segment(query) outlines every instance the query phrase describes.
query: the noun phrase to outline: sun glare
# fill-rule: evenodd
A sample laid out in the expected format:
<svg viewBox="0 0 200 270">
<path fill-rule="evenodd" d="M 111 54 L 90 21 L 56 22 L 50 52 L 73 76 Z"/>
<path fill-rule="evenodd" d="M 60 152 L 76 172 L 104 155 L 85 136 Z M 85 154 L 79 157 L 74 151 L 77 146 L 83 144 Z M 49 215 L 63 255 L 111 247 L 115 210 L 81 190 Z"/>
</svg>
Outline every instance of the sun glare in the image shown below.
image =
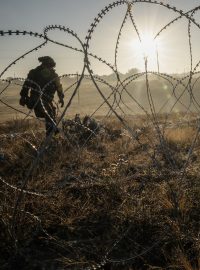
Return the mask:
<svg viewBox="0 0 200 270">
<path fill-rule="evenodd" d="M 145 35 L 142 39 L 141 43 L 140 43 L 142 51 L 142 53 L 143 53 L 145 57 L 150 57 L 156 54 L 156 44 L 155 40 L 151 37 L 147 35 Z"/>
<path fill-rule="evenodd" d="M 152 36 L 151 33 L 143 33 L 141 36 L 141 42 L 138 37 L 136 40 L 136 38 L 130 42 L 130 45 L 134 54 L 135 60 L 137 59 L 137 61 L 139 65 L 140 66 L 144 64 L 144 59 L 147 59 L 148 61 L 148 65 L 153 69 L 158 68 L 158 66 L 159 56 L 158 51 L 161 52 L 163 48 L 161 43 L 160 40 L 156 39 L 155 41 L 153 34 Z"/>
<path fill-rule="evenodd" d="M 154 57 L 156 56 L 157 48 L 157 43 L 153 38 L 153 37 L 148 34 L 146 34 L 141 36 L 141 42 L 138 38 L 138 40 L 134 40 L 132 44 L 133 44 L 133 48 L 136 52 L 140 54 L 144 57 L 151 58 L 149 57 Z"/>
</svg>

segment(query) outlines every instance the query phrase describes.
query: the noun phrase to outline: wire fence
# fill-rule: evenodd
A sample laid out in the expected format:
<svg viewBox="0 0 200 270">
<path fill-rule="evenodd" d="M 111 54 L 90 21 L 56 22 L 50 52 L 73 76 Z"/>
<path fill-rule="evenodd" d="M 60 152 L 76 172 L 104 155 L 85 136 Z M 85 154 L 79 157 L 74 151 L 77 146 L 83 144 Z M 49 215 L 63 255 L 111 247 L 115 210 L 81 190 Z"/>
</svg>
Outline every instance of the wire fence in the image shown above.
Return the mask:
<svg viewBox="0 0 200 270">
<path fill-rule="evenodd" d="M 128 1 L 123 0 L 111 3 L 100 11 L 94 19 L 89 28 L 86 35 L 85 40 L 81 40 L 77 34 L 69 28 L 59 25 L 50 25 L 45 28 L 43 33 L 34 32 L 22 30 L 0 30 L 0 40 L 7 36 L 30 36 L 41 40 L 41 44 L 28 51 L 10 63 L 0 74 L 1 79 L 10 68 L 30 54 L 32 54 L 51 43 L 82 54 L 83 58 L 82 70 L 80 74 L 65 74 L 59 77 L 60 79 L 65 78 L 77 78 L 77 80 L 72 82 L 70 86 L 65 89 L 65 93 L 71 92 L 70 96 L 62 112 L 58 115 L 55 127 L 59 127 L 65 119 L 74 99 L 79 95 L 79 90 L 84 80 L 88 80 L 92 83 L 102 100 L 101 103 L 90 116 L 97 115 L 102 106 L 106 106 L 109 110 L 103 119 L 107 119 L 112 114 L 121 124 L 127 137 L 137 142 L 139 146 L 143 146 L 141 135 L 145 135 L 150 147 L 145 150 L 147 156 L 151 159 L 158 171 L 162 167 L 159 157 L 155 155 L 157 145 L 153 144 L 148 136 L 143 132 L 143 128 L 151 128 L 159 142 L 159 150 L 168 162 L 171 172 L 179 175 L 182 181 L 186 175 L 188 167 L 197 142 L 200 130 L 199 116 L 200 106 L 194 90 L 200 78 L 198 69 L 200 65 L 200 60 L 194 65 L 193 47 L 192 41 L 191 26 L 195 26 L 199 31 L 200 25 L 194 18 L 195 13 L 199 12 L 200 5 L 186 12 L 163 2 L 142 0 Z M 134 5 L 146 5 L 144 4 L 158 5 L 174 13 L 176 17 L 162 28 L 154 37 L 155 40 L 164 33 L 166 29 L 173 28 L 177 21 L 187 19 L 189 52 L 182 52 L 190 56 L 190 72 L 182 77 L 173 76 L 166 73 L 161 73 L 159 59 L 157 59 L 157 71 L 151 71 L 148 67 L 148 57 L 144 57 L 144 61 L 145 71 L 136 73 L 124 79 L 119 72 L 118 64 L 119 50 L 121 38 L 124 28 L 128 21 L 132 24 L 134 31 L 137 35 L 139 41 L 142 43 L 141 34 L 134 18 Z M 44 139 L 40 146 L 36 147 L 33 143 L 28 140 L 24 139 L 36 153 L 29 167 L 26 171 L 20 187 L 15 186 L 9 183 L 9 179 L 0 178 L 1 183 L 9 189 L 18 192 L 12 212 L 11 230 L 12 234 L 16 239 L 16 226 L 18 219 L 18 214 L 23 211 L 21 206 L 25 196 L 48 197 L 55 196 L 56 190 L 36 191 L 28 190 L 27 185 L 39 163 L 43 158 L 44 153 L 48 151 L 54 132 L 52 131 L 51 135 Z M 107 62 L 107 60 L 90 52 L 90 46 L 93 36 L 101 21 L 114 10 L 121 6 L 126 6 L 126 11 L 116 39 L 114 58 L 114 64 Z M 195 130 L 195 134 L 187 153 L 187 157 L 184 162 L 180 167 L 176 159 L 176 153 L 174 154 L 166 140 L 166 130 L 170 128 L 171 124 L 173 128 L 192 125 Z M 159 243 L 154 243 L 144 251 L 129 258 L 120 260 L 108 259 L 111 253 L 128 233 L 131 228 L 128 228 L 121 234 L 117 240 L 113 240 L 113 244 L 106 253 L 99 264 L 95 264 L 83 269 L 102 269 L 105 264 L 109 262 L 120 264 L 126 264 L 134 261 L 136 257 L 148 252 Z M 169 96 L 159 110 L 157 109 L 160 104 L 156 104 L 154 97 L 150 79 L 151 75 L 168 83 L 171 87 Z M 32 113 L 34 108 L 27 112 L 17 109 L 7 102 L 1 97 L 8 89 L 12 85 L 16 86 L 20 82 L 24 82 L 26 78 L 15 78 L 11 79 L 2 79 L 3 84 L 0 93 L 0 102 L 14 111 L 24 114 L 24 122 L 27 117 L 36 118 Z M 93 67 L 91 63 L 92 58 L 96 60 L 109 68 L 115 74 L 115 84 L 114 86 L 108 81 L 100 76 L 94 74 Z M 72 37 L 80 44 L 80 49 L 54 40 L 49 37 L 49 31 L 58 30 Z M 145 85 L 148 108 L 133 94 L 129 87 L 133 85 L 140 77 L 145 81 Z M 138 129 L 130 125 L 130 116 L 127 120 L 127 112 L 134 116 L 134 107 L 138 107 L 142 113 L 146 118 L 146 125 Z M 180 105 L 183 109 L 181 116 L 176 123 L 171 123 L 171 116 L 176 105 Z M 78 125 L 78 130 L 82 127 L 91 131 L 90 127 L 86 127 L 82 123 L 71 120 L 71 124 Z M 42 221 L 32 213 L 25 213 L 36 221 L 42 228 Z M 41 89 L 39 85 L 35 85 L 40 93 L 40 101 L 44 91 L 52 81 Z M 100 84 L 107 87 L 110 90 L 108 95 L 102 91 Z M 87 139 L 85 143 L 76 147 L 77 154 L 82 149 L 89 139 Z M 129 101 L 134 104 L 130 107 L 123 96 L 127 96 Z M 167 105 L 170 109 L 160 117 Z M 23 138 L 23 133 L 11 135 L 18 137 Z M 11 136 L 10 134 L 1 134 L 1 140 L 7 136 Z M 185 94 L 188 98 L 186 103 L 183 98 Z M 52 238 L 46 231 L 45 233 L 47 237 Z M 31 83 L 36 84 L 33 80 Z M 68 138 L 70 142 L 72 138 Z"/>
</svg>

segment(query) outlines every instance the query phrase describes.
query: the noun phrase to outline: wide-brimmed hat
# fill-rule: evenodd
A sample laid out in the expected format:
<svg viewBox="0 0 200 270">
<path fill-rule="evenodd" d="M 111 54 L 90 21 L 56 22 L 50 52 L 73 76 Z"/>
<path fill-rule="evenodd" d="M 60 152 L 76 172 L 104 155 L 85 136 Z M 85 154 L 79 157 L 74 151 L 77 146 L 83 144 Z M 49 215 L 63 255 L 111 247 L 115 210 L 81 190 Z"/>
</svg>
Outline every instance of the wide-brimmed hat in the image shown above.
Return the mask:
<svg viewBox="0 0 200 270">
<path fill-rule="evenodd" d="M 44 57 L 39 57 L 38 60 L 40 62 L 45 65 L 46 65 L 50 66 L 55 67 L 56 64 L 54 60 L 49 56 L 42 56 Z"/>
</svg>

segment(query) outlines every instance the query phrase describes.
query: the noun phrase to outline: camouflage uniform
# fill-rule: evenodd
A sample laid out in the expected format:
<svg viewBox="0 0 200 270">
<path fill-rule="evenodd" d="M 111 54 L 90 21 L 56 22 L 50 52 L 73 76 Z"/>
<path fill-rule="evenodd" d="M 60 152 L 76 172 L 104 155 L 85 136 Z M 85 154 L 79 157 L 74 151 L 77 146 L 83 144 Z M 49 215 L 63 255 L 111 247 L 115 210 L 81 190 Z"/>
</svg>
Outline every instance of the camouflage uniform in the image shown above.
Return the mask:
<svg viewBox="0 0 200 270">
<path fill-rule="evenodd" d="M 46 135 L 49 135 L 53 129 L 55 125 L 54 125 L 56 113 L 56 109 L 53 104 L 53 100 L 56 90 L 61 104 L 64 105 L 63 97 L 64 98 L 63 90 L 59 78 L 54 69 L 55 63 L 52 58 L 47 56 L 39 58 L 39 60 L 42 64 L 29 72 L 27 79 L 24 83 L 20 93 L 21 96 L 20 103 L 22 106 L 26 105 L 30 109 L 34 109 L 35 115 L 40 118 L 45 118 L 46 126 Z M 29 88 L 30 90 L 30 96 L 29 93 Z"/>
</svg>

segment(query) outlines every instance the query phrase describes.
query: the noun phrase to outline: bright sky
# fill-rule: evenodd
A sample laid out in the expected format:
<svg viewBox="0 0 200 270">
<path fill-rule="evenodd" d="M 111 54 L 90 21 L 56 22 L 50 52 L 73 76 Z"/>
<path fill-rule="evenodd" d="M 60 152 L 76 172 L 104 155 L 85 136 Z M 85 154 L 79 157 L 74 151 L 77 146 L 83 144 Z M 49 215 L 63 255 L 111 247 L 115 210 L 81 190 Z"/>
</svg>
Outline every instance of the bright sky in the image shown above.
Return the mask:
<svg viewBox="0 0 200 270">
<path fill-rule="evenodd" d="M 181 72 L 188 71 L 190 67 L 190 61 L 188 37 L 187 31 L 188 25 L 188 21 L 184 18 L 175 23 L 162 34 L 156 45 L 152 41 L 152 37 L 164 26 L 179 15 L 158 5 L 140 3 L 136 3 L 133 7 L 133 16 L 142 39 L 145 41 L 143 46 L 139 43 L 136 33 L 129 18 L 123 30 L 119 46 L 118 59 L 118 70 L 125 74 L 130 68 L 137 68 L 144 70 L 143 54 L 140 48 L 143 48 L 148 58 L 148 68 L 157 72 L 157 54 L 161 72 Z M 106 0 L 9 0 L 0 0 L 0 30 L 29 30 L 41 33 L 46 26 L 52 24 L 63 25 L 75 31 L 83 42 L 90 25 L 98 13 L 107 5 L 114 1 Z M 4 78 L 10 76 L 25 77 L 30 69 L 38 65 L 37 58 L 42 55 L 51 55 L 57 63 L 56 70 L 60 74 L 81 72 L 83 64 L 83 56 L 79 53 L 49 43 L 48 45 L 40 50 L 29 55 L 14 66 L 5 73 Z M 109 12 L 96 28 L 91 42 L 90 51 L 114 65 L 114 52 L 117 36 L 126 11 L 126 5 L 116 7 L 116 8 Z M 0 37 L 0 71 L 2 71 L 10 62 L 35 46 L 41 43 L 41 39 L 25 36 L 10 36 Z M 192 46 L 194 65 L 200 60 L 200 29 L 193 25 L 191 29 L 192 39 Z M 199 0 L 164 0 L 162 1 L 185 11 L 192 9 L 200 4 Z M 53 39 L 76 47 L 80 47 L 77 41 L 68 36 L 64 32 L 52 31 L 48 35 Z M 91 59 L 92 67 L 95 73 L 101 74 L 110 74 L 112 71 L 104 65 L 97 62 Z M 194 15 L 195 20 L 200 24 L 200 11 Z M 146 43 L 150 44 L 147 49 Z"/>
</svg>

